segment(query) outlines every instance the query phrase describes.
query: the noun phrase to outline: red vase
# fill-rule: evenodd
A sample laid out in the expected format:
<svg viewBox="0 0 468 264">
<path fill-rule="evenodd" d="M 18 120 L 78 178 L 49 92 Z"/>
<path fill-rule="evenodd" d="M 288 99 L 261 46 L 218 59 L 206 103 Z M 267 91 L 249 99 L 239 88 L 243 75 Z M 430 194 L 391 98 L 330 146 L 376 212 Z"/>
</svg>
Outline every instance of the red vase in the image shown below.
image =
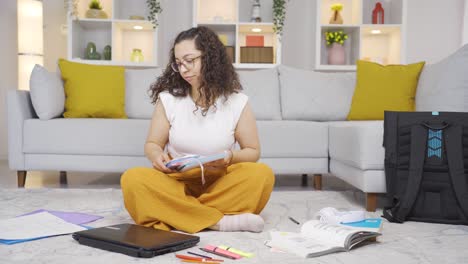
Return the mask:
<svg viewBox="0 0 468 264">
<path fill-rule="evenodd" d="M 384 19 L 384 10 L 381 3 L 379 2 L 377 2 L 374 9 L 372 13 L 372 24 L 385 24 Z"/>
<path fill-rule="evenodd" d="M 343 45 L 336 43 L 332 43 L 330 47 L 329 45 L 328 52 L 328 64 L 333 65 L 344 65 L 345 63 L 345 49 Z"/>
</svg>

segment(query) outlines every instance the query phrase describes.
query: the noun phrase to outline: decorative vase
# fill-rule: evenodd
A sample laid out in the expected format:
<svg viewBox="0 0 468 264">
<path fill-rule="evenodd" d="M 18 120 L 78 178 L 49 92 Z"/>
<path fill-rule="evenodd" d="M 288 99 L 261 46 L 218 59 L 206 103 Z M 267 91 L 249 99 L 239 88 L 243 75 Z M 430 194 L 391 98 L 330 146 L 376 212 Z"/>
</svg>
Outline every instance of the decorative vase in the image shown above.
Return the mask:
<svg viewBox="0 0 468 264">
<path fill-rule="evenodd" d="M 96 45 L 92 42 L 88 42 L 85 52 L 85 59 L 94 60 L 99 60 L 101 59 L 101 55 L 96 51 Z"/>
<path fill-rule="evenodd" d="M 372 12 L 372 24 L 384 24 L 384 10 L 381 3 L 379 2 L 377 2 L 373 11 Z"/>
<path fill-rule="evenodd" d="M 343 45 L 336 43 L 332 43 L 330 47 L 328 49 L 328 64 L 333 65 L 344 65 L 345 63 L 345 49 Z"/>
<path fill-rule="evenodd" d="M 101 57 L 100 53 L 96 52 L 92 53 L 91 53 L 88 58 L 88 59 L 93 60 L 100 60 L 101 58 Z"/>
<path fill-rule="evenodd" d="M 85 50 L 85 59 L 90 59 L 90 55 L 96 52 L 96 45 L 92 42 L 88 42 L 88 43 Z"/>
<path fill-rule="evenodd" d="M 88 9 L 85 14 L 86 18 L 106 19 L 108 18 L 107 14 L 102 10 L 96 9 Z"/>
<path fill-rule="evenodd" d="M 333 14 L 331 18 L 330 19 L 329 23 L 332 24 L 343 24 L 343 19 L 339 11 L 335 10 L 334 12 L 333 10 Z"/>
<path fill-rule="evenodd" d="M 260 16 L 260 2 L 259 0 L 255 0 L 253 5 L 252 7 L 251 22 L 261 22 L 262 20 Z"/>
<path fill-rule="evenodd" d="M 106 45 L 104 48 L 103 52 L 103 56 L 104 60 L 111 60 L 111 47 L 110 45 Z"/>
<path fill-rule="evenodd" d="M 134 62 L 143 62 L 144 60 L 143 53 L 142 55 L 141 49 L 135 49 L 137 48 L 133 49 L 131 56 L 131 61 Z"/>
</svg>

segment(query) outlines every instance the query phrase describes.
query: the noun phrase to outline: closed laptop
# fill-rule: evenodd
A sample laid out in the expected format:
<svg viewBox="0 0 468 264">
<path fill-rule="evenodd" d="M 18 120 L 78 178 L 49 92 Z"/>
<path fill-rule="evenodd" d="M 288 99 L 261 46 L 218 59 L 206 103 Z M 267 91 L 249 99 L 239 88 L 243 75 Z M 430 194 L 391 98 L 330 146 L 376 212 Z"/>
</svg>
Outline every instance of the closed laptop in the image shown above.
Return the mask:
<svg viewBox="0 0 468 264">
<path fill-rule="evenodd" d="M 189 248 L 196 245 L 201 239 L 197 236 L 184 234 L 156 229 L 149 227 L 140 226 L 132 224 L 120 224 L 109 226 L 92 229 L 73 233 L 72 237 L 81 244 L 97 248 L 120 253 L 136 257 L 148 258 L 167 253 Z"/>
</svg>

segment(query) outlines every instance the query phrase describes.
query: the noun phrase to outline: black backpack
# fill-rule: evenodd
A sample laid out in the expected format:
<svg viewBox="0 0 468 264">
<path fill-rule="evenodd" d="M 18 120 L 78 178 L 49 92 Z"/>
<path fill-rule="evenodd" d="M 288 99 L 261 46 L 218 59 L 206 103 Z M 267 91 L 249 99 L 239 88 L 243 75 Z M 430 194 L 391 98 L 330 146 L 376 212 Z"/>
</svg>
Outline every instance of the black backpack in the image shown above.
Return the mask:
<svg viewBox="0 0 468 264">
<path fill-rule="evenodd" d="M 385 111 L 384 118 L 385 169 L 388 207 L 384 208 L 383 215 L 388 221 L 401 223 L 407 220 L 438 223 L 455 224 L 468 224 L 468 133 L 468 113 L 452 112 L 397 112 Z"/>
</svg>

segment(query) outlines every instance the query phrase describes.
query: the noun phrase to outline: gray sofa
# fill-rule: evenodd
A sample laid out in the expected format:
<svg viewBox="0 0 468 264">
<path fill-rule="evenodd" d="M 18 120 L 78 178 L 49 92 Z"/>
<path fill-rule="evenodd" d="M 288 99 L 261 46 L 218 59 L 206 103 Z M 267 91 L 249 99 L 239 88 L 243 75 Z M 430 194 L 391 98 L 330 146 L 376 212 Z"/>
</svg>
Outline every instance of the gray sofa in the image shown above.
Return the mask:
<svg viewBox="0 0 468 264">
<path fill-rule="evenodd" d="M 256 116 L 261 144 L 261 161 L 271 166 L 276 174 L 300 175 L 313 174 L 315 187 L 320 189 L 322 173 L 330 173 L 363 191 L 367 197 L 366 209 L 373 211 L 376 207 L 376 194 L 385 192 L 383 133 L 383 121 L 346 121 L 353 95 L 355 82 L 355 73 L 321 73 L 281 66 L 271 69 L 239 72 L 240 78 Z M 28 91 L 11 91 L 8 95 L 8 136 L 10 169 L 18 171 L 18 185 L 23 187 L 27 171 L 34 170 L 120 172 L 135 166 L 152 166 L 144 156 L 143 148 L 153 108 L 147 95 L 147 87 L 161 71 L 157 69 L 147 70 L 126 70 L 126 112 L 129 119 L 75 119 L 55 118 L 48 120 L 38 120 Z M 468 81 L 461 71 L 466 68 L 468 48 L 467 47 L 438 64 L 426 66 L 421 75 L 416 98 L 417 110 L 431 111 L 436 110 L 466 111 L 468 103 L 458 100 L 467 90 Z M 453 89 L 447 87 L 444 82 L 452 82 L 457 81 Z"/>
<path fill-rule="evenodd" d="M 126 112 L 129 119 L 79 119 L 57 118 L 42 120 L 36 116 L 29 92 L 25 91 L 11 91 L 8 96 L 9 165 L 11 169 L 18 171 L 18 186 L 24 186 L 26 172 L 32 170 L 47 170 L 66 171 L 122 172 L 131 167 L 138 166 L 152 166 L 144 156 L 143 148 L 153 108 L 147 95 L 148 86 L 160 72 L 159 68 L 147 70 L 126 70 Z M 355 73 L 318 73 L 281 66 L 265 70 L 239 72 L 240 78 L 257 118 L 257 122 L 261 144 L 261 161 L 271 166 L 276 174 L 301 175 L 314 174 L 316 188 L 320 188 L 321 174 L 329 173 L 331 124 L 350 123 L 345 121 L 353 94 L 355 79 Z M 362 190 L 369 192 L 384 192 L 383 183 L 378 188 Z"/>
</svg>

